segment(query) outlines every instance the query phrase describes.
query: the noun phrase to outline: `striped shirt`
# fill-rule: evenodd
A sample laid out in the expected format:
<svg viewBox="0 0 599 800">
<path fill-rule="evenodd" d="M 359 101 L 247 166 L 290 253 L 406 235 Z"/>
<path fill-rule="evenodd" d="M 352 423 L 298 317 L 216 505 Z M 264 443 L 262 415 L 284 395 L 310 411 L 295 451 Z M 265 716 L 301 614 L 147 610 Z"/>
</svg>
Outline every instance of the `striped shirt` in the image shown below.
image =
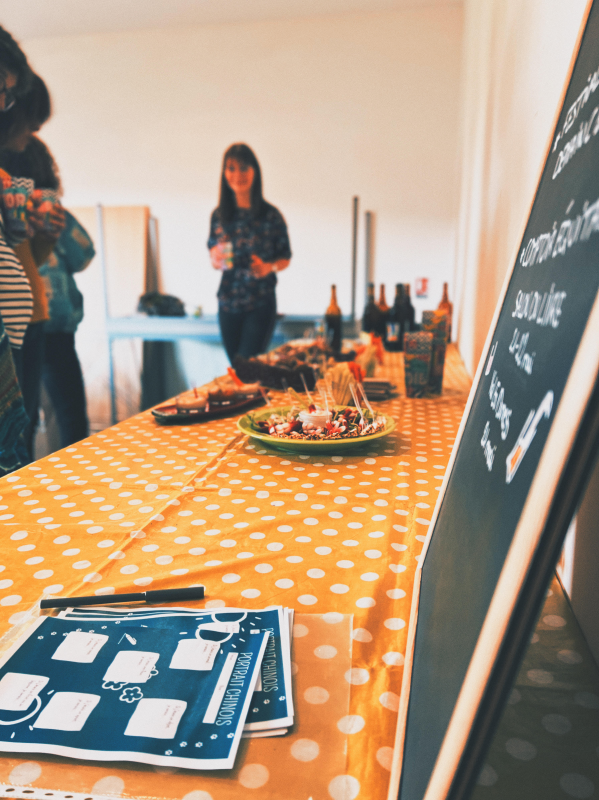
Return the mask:
<svg viewBox="0 0 599 800">
<path fill-rule="evenodd" d="M 3 221 L 0 212 L 0 314 L 12 348 L 18 348 L 22 346 L 24 334 L 33 314 L 33 297 L 30 284 L 27 278 L 24 268 L 18 260 L 13 249 L 8 246 L 5 236 Z"/>
</svg>

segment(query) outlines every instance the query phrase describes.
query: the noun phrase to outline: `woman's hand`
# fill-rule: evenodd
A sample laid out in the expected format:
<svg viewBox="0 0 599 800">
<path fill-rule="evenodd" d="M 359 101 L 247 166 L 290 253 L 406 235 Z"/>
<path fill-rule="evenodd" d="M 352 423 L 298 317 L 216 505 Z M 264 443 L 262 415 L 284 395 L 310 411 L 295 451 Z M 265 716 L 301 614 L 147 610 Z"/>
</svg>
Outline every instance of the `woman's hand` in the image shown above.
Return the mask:
<svg viewBox="0 0 599 800">
<path fill-rule="evenodd" d="M 29 210 L 29 220 L 37 235 L 51 242 L 56 242 L 64 229 L 66 224 L 66 219 L 64 211 L 61 205 L 56 204 L 48 213 L 51 228 L 44 226 L 44 214 L 36 207 Z"/>
<path fill-rule="evenodd" d="M 275 264 L 265 262 L 257 255 L 253 254 L 251 258 L 251 270 L 254 276 L 259 279 L 262 279 L 275 270 Z"/>
<path fill-rule="evenodd" d="M 223 256 L 222 251 L 218 244 L 209 249 L 210 258 L 213 268 L 220 271 L 224 270 L 224 260 Z"/>
<path fill-rule="evenodd" d="M 61 205 L 58 204 L 53 206 L 52 210 L 48 214 L 51 227 L 51 230 L 45 230 L 44 234 L 48 239 L 56 241 L 60 236 L 66 225 L 66 218 L 64 210 Z"/>
</svg>

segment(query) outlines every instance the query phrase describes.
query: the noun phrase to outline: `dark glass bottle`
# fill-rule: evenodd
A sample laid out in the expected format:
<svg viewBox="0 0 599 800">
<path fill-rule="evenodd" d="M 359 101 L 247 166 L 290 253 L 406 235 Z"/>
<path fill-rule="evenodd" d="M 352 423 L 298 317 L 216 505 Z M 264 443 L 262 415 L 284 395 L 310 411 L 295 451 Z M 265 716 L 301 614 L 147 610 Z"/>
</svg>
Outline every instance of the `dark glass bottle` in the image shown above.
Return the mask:
<svg viewBox="0 0 599 800">
<path fill-rule="evenodd" d="M 338 353 L 341 351 L 342 331 L 342 313 L 337 303 L 336 292 L 336 285 L 331 285 L 331 296 L 330 303 L 325 313 L 325 327 L 326 339 L 334 353 Z"/>
<path fill-rule="evenodd" d="M 415 328 L 415 310 L 411 302 L 410 293 L 410 284 L 404 284 L 404 333 L 413 331 Z"/>
<path fill-rule="evenodd" d="M 385 343 L 387 333 L 386 326 L 390 308 L 387 304 L 385 294 L 385 284 L 380 284 L 380 293 L 377 305 L 379 312 L 378 329 L 376 331 Z"/>
<path fill-rule="evenodd" d="M 387 350 L 394 352 L 402 350 L 403 326 L 403 285 L 397 283 L 394 304 L 390 309 L 388 314 L 386 327 L 387 333 L 385 344 Z"/>
<path fill-rule="evenodd" d="M 362 319 L 362 330 L 366 332 L 373 332 L 378 333 L 379 325 L 379 319 L 380 313 L 375 300 L 375 287 L 373 283 L 368 283 L 368 290 L 367 299 Z"/>
</svg>

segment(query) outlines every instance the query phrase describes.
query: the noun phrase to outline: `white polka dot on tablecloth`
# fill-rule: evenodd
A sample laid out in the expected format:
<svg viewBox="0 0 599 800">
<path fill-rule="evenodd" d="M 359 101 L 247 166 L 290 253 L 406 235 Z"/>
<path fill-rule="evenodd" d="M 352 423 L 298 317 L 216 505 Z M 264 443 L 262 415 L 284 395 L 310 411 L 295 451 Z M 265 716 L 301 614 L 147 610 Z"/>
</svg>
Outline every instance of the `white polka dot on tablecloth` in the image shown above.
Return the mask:
<svg viewBox="0 0 599 800">
<path fill-rule="evenodd" d="M 498 774 L 489 764 L 485 764 L 482 769 L 480 773 L 478 778 L 477 783 L 482 786 L 492 786 L 497 782 L 498 778 Z"/>
<path fill-rule="evenodd" d="M 365 727 L 365 721 L 363 717 L 359 715 L 346 715 L 337 722 L 338 729 L 343 733 L 349 735 L 358 733 Z"/>
<path fill-rule="evenodd" d="M 379 701 L 383 707 L 390 711 L 397 712 L 399 705 L 399 695 L 393 692 L 388 691 L 381 694 L 379 698 Z"/>
<path fill-rule="evenodd" d="M 352 776 L 348 775 L 339 775 L 332 779 L 328 786 L 328 791 L 332 800 L 355 800 L 360 792 L 360 784 L 358 780 Z"/>
<path fill-rule="evenodd" d="M 356 628 L 352 633 L 352 638 L 356 641 L 360 642 L 365 643 L 371 642 L 373 638 L 372 634 L 367 630 L 363 628 Z"/>
<path fill-rule="evenodd" d="M 297 739 L 291 746 L 290 750 L 292 757 L 301 762 L 308 762 L 313 760 L 318 757 L 320 750 L 318 743 L 309 739 Z"/>
<path fill-rule="evenodd" d="M 542 685 L 548 685 L 553 682 L 553 676 L 551 672 L 545 670 L 539 669 L 531 669 L 526 672 L 528 678 L 535 683 Z"/>
<path fill-rule="evenodd" d="M 118 776 L 113 776 L 109 775 L 102 778 L 95 783 L 92 788 L 92 792 L 100 794 L 112 794 L 119 795 L 124 791 L 125 783 L 123 779 Z"/>
<path fill-rule="evenodd" d="M 576 664 L 581 663 L 583 659 L 582 655 L 575 651 L 571 650 L 560 650 L 557 654 L 557 658 L 564 663 L 569 664 Z"/>
<path fill-rule="evenodd" d="M 537 753 L 537 748 L 530 742 L 517 738 L 510 738 L 505 743 L 505 750 L 514 758 L 524 761 L 529 761 L 536 757 Z"/>
<path fill-rule="evenodd" d="M 390 630 L 400 630 L 404 628 L 406 624 L 405 620 L 398 618 L 388 618 L 383 623 L 386 628 Z"/>
<path fill-rule="evenodd" d="M 566 625 L 566 620 L 562 617 L 558 615 L 547 615 L 543 617 L 543 622 L 548 626 L 556 628 L 563 627 Z"/>
<path fill-rule="evenodd" d="M 313 595 L 306 594 L 298 597 L 298 602 L 303 605 L 312 605 L 318 602 L 318 598 Z"/>
<path fill-rule="evenodd" d="M 213 800 L 213 796 L 209 793 L 205 791 L 201 790 L 195 790 L 186 794 L 181 800 Z"/>
<path fill-rule="evenodd" d="M 393 651 L 385 653 L 382 657 L 383 662 L 390 666 L 402 666 L 404 663 L 404 658 L 403 654 Z"/>
<path fill-rule="evenodd" d="M 373 607 L 377 604 L 374 598 L 368 597 L 364 597 L 357 600 L 355 605 L 360 608 L 368 608 Z"/>
<path fill-rule="evenodd" d="M 265 766 L 258 764 L 247 764 L 240 770 L 238 781 L 244 788 L 253 789 L 259 788 L 265 785 L 269 779 L 269 771 Z"/>
<path fill-rule="evenodd" d="M 568 718 L 559 714 L 548 714 L 542 718 L 541 723 L 547 732 L 557 735 L 562 735 L 569 732 L 572 728 L 572 724 Z"/>
<path fill-rule="evenodd" d="M 14 767 L 10 773 L 9 778 L 10 782 L 17 785 L 26 785 L 35 782 L 42 774 L 42 766 L 36 762 L 24 762 Z"/>
<path fill-rule="evenodd" d="M 351 668 L 345 672 L 344 677 L 347 682 L 352 685 L 362 685 L 368 682 L 370 677 L 368 670 L 361 668 Z"/>
<path fill-rule="evenodd" d="M 318 658 L 326 660 L 333 658 L 337 655 L 337 650 L 334 646 L 330 645 L 320 645 L 314 649 L 314 653 L 316 656 Z"/>
<path fill-rule="evenodd" d="M 390 772 L 393 760 L 393 748 L 388 746 L 383 746 L 377 750 L 376 755 L 376 759 L 379 765 Z"/>
<path fill-rule="evenodd" d="M 330 591 L 336 594 L 344 594 L 348 592 L 350 588 L 347 584 L 335 584 L 330 587 Z"/>
<path fill-rule="evenodd" d="M 592 781 L 581 774 L 575 773 L 566 773 L 560 779 L 560 787 L 568 796 L 582 800 L 592 797 L 594 793 L 594 785 Z"/>
<path fill-rule="evenodd" d="M 19 595 L 10 595 L 5 597 L 0 600 L 0 605 L 5 606 L 9 606 L 18 604 L 23 598 Z"/>
<path fill-rule="evenodd" d="M 325 688 L 318 686 L 313 686 L 306 689 L 303 696 L 306 702 L 312 705 L 318 705 L 326 703 L 330 696 L 329 692 Z"/>
</svg>

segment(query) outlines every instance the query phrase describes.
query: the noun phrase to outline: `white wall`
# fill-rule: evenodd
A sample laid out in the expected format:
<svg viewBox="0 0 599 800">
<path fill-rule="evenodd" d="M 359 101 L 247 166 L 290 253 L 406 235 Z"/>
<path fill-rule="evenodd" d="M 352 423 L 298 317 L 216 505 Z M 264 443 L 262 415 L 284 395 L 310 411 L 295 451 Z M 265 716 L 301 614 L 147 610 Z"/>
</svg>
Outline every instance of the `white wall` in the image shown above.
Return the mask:
<svg viewBox="0 0 599 800">
<path fill-rule="evenodd" d="M 222 152 L 233 141 L 245 141 L 255 148 L 263 168 L 266 197 L 283 211 L 289 226 L 294 257 L 291 268 L 280 278 L 279 308 L 287 313 L 321 313 L 328 302 L 328 283 L 338 281 L 341 309 L 349 313 L 351 197 L 359 194 L 363 208 L 377 212 L 376 278 L 389 284 L 422 276 L 431 278 L 431 299 L 420 304 L 430 308 L 440 301 L 441 283 L 453 275 L 455 217 L 457 212 L 457 109 L 462 21 L 460 5 L 314 18 L 31 39 L 22 42 L 34 67 L 49 82 L 56 112 L 42 133 L 57 158 L 66 188 L 65 204 L 148 205 L 159 219 L 164 290 L 181 297 L 191 309 L 200 303 L 208 313 L 215 311 L 218 276 L 209 266 L 205 246 L 209 215 L 216 202 Z M 360 241 L 360 261 L 363 265 L 363 235 Z"/>
<path fill-rule="evenodd" d="M 465 0 L 464 53 L 461 132 L 461 190 L 456 267 L 456 311 L 459 346 L 467 368 L 473 374 L 477 365 L 506 272 L 511 266 L 531 204 L 586 4 L 584 0 Z"/>
</svg>

